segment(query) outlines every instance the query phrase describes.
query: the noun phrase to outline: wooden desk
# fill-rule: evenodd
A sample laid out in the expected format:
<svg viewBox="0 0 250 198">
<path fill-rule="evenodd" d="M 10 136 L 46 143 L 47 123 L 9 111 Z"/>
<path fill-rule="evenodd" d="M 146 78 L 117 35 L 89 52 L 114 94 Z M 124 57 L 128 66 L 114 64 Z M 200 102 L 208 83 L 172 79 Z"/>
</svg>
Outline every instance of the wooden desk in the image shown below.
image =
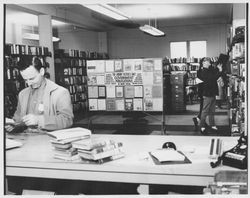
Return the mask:
<svg viewBox="0 0 250 198">
<path fill-rule="evenodd" d="M 228 166 L 223 166 L 212 169 L 209 162 L 212 161 L 208 158 L 209 148 L 209 142 L 212 137 L 194 136 L 196 137 L 186 136 L 130 135 L 92 135 L 95 136 L 101 136 L 123 142 L 126 154 L 125 158 L 109 162 L 101 165 L 66 162 L 59 160 L 53 158 L 53 149 L 49 141 L 51 138 L 45 135 L 24 135 L 17 138 L 24 138 L 22 147 L 6 151 L 6 176 L 19 176 L 47 178 L 98 181 L 121 182 L 149 184 L 165 184 L 184 185 L 205 186 L 214 180 L 214 174 L 221 170 L 239 170 Z M 192 162 L 191 164 L 159 165 L 155 165 L 151 158 L 142 158 L 146 153 L 161 147 L 165 141 L 171 141 L 175 143 L 178 150 L 182 150 Z M 224 140 L 224 148 L 229 149 L 237 143 L 238 137 L 218 137 Z M 188 152 L 187 146 L 195 148 L 195 153 Z"/>
</svg>

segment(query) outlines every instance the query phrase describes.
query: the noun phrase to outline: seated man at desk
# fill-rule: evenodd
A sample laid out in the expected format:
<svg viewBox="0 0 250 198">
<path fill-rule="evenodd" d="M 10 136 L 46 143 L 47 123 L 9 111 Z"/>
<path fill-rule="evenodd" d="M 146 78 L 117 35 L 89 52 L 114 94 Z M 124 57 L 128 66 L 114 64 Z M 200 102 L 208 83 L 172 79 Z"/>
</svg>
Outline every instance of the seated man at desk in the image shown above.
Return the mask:
<svg viewBox="0 0 250 198">
<path fill-rule="evenodd" d="M 27 83 L 28 87 L 24 89 L 19 93 L 18 98 L 18 103 L 16 111 L 13 118 L 16 123 L 21 123 L 27 126 L 43 130 L 56 130 L 70 127 L 73 123 L 73 113 L 71 100 L 70 95 L 68 90 L 60 86 L 49 80 L 44 77 L 45 69 L 42 64 L 40 59 L 37 56 L 32 59 L 29 57 L 25 57 L 20 59 L 18 63 L 18 67 L 21 75 L 25 81 Z M 14 128 L 11 126 L 5 126 L 6 130 L 9 132 Z"/>
</svg>

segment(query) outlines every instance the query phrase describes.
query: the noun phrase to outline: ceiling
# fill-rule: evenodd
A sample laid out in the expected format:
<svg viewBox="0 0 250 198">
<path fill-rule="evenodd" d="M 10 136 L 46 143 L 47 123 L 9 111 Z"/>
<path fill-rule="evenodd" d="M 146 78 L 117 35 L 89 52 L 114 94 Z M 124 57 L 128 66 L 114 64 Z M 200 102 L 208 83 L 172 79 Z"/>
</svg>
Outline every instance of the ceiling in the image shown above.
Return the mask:
<svg viewBox="0 0 250 198">
<path fill-rule="evenodd" d="M 157 20 L 158 27 L 180 25 L 192 23 L 207 23 L 211 22 L 226 23 L 231 23 L 232 11 L 232 4 L 228 3 L 218 4 L 183 4 L 177 3 L 179 4 L 109 4 L 131 17 L 126 21 L 118 21 L 92 11 L 78 4 L 21 4 L 19 5 L 7 4 L 6 9 L 6 19 L 11 18 L 10 15 L 17 14 L 14 18 L 15 22 L 19 20 L 30 25 L 37 26 L 38 24 L 37 20 L 32 19 L 32 16 L 35 17 L 40 14 L 49 14 L 53 18 L 67 23 L 61 23 L 61 26 L 72 25 L 76 27 L 97 31 L 106 31 L 118 28 L 138 28 L 139 26 L 149 22 L 153 23 Z M 24 18 L 24 12 L 34 14 L 27 18 L 30 20 Z M 57 24 L 53 23 L 55 27 Z"/>
</svg>

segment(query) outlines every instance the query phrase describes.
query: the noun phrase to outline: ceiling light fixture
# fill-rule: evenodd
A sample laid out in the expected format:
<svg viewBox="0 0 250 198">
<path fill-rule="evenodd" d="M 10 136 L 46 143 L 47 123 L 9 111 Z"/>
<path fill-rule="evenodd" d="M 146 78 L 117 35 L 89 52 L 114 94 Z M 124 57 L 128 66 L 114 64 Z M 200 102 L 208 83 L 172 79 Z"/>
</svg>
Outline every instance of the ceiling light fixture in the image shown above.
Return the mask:
<svg viewBox="0 0 250 198">
<path fill-rule="evenodd" d="M 155 17 L 155 27 L 151 26 L 150 21 L 150 16 L 149 18 L 149 22 L 148 26 L 146 23 L 144 26 L 140 26 L 139 29 L 144 32 L 150 35 L 158 37 L 163 36 L 165 36 L 165 33 L 158 29 L 157 28 L 157 21 Z M 150 8 L 148 8 L 148 11 L 150 15 Z"/>
<path fill-rule="evenodd" d="M 86 7 L 92 10 L 100 13 L 117 20 L 126 20 L 130 18 L 130 17 L 127 16 L 119 10 L 113 7 L 106 4 L 80 4 L 83 5 L 85 7 Z"/>
<path fill-rule="evenodd" d="M 38 34 L 30 33 L 24 33 L 23 38 L 24 39 L 35 40 L 39 40 L 39 35 Z M 52 41 L 55 42 L 61 41 L 60 40 L 60 38 L 56 37 L 52 37 Z"/>
<path fill-rule="evenodd" d="M 145 24 L 144 26 L 140 26 L 139 28 L 140 30 L 149 34 L 153 36 L 164 36 L 165 34 L 165 33 L 158 29 L 152 26 Z"/>
</svg>

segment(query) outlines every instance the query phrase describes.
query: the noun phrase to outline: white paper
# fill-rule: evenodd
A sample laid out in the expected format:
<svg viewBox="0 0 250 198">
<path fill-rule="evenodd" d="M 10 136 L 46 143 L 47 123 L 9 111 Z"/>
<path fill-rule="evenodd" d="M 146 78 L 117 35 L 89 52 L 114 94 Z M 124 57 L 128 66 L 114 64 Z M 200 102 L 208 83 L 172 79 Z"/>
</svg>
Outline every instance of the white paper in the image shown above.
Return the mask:
<svg viewBox="0 0 250 198">
<path fill-rule="evenodd" d="M 106 60 L 105 64 L 106 68 L 106 72 L 114 72 L 114 60 Z"/>
<path fill-rule="evenodd" d="M 98 110 L 106 110 L 106 100 L 104 99 L 98 99 Z"/>
<path fill-rule="evenodd" d="M 6 139 L 6 143 L 5 148 L 6 150 L 9 149 L 22 146 L 23 144 L 21 142 L 7 138 Z"/>
<path fill-rule="evenodd" d="M 97 78 L 97 84 L 100 85 L 104 85 L 105 83 L 105 76 L 103 75 L 98 75 Z"/>
<path fill-rule="evenodd" d="M 107 98 L 115 98 L 115 86 L 106 86 Z"/>
<path fill-rule="evenodd" d="M 173 149 L 161 149 L 153 151 L 152 150 L 151 155 L 152 155 L 156 158 L 157 158 L 159 162 L 176 161 L 184 161 L 185 157 L 185 156 L 181 154 L 177 151 Z"/>
</svg>

